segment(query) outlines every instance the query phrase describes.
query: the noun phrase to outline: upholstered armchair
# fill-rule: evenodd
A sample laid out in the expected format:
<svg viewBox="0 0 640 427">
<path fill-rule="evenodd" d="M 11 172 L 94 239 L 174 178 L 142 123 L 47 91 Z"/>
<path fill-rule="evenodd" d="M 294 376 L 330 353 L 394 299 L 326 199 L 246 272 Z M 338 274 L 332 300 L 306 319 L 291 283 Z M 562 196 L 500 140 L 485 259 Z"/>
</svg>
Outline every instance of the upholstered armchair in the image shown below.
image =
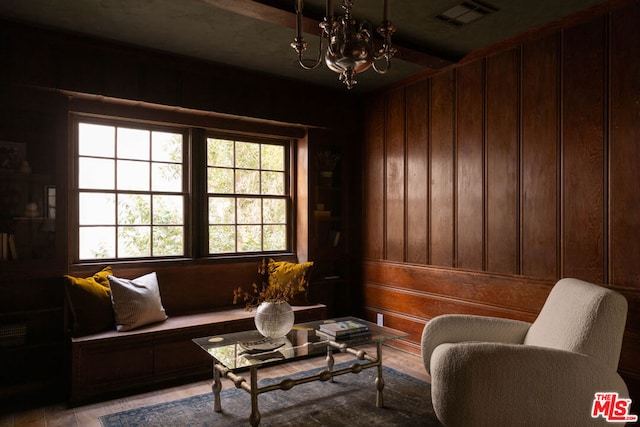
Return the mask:
<svg viewBox="0 0 640 427">
<path fill-rule="evenodd" d="M 422 355 L 425 367 L 432 379 L 431 390 L 434 409 L 439 420 L 448 427 L 497 426 L 572 426 L 611 425 L 602 417 L 592 418 L 591 414 L 595 392 L 617 392 L 621 398 L 628 398 L 628 390 L 617 370 L 627 312 L 627 302 L 623 296 L 609 289 L 576 279 L 562 279 L 556 283 L 534 323 L 470 315 L 444 315 L 436 317 L 427 323 L 422 334 Z"/>
</svg>

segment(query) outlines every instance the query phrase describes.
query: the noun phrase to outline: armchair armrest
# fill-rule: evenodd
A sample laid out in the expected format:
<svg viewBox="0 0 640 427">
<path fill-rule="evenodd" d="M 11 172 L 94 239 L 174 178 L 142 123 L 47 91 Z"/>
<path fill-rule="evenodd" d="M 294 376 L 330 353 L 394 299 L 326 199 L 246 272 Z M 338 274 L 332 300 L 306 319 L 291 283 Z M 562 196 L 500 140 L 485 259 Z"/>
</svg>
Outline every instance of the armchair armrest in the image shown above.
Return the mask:
<svg viewBox="0 0 640 427">
<path fill-rule="evenodd" d="M 426 324 L 422 332 L 421 347 L 423 362 L 426 370 L 430 375 L 430 361 L 432 353 L 438 345 L 445 343 L 453 343 L 470 341 L 500 342 L 505 343 L 522 344 L 531 324 L 526 322 L 508 319 L 472 315 L 448 314 L 435 317 Z"/>
<path fill-rule="evenodd" d="M 434 351 L 431 359 L 432 373 L 432 398 L 436 415 L 446 426 L 463 426 L 506 425 L 575 426 L 608 425 L 604 418 L 591 418 L 591 412 L 596 392 L 618 392 L 621 398 L 628 398 L 628 390 L 621 377 L 600 361 L 589 356 L 562 350 L 515 344 L 483 343 L 466 342 L 440 345 Z"/>
</svg>

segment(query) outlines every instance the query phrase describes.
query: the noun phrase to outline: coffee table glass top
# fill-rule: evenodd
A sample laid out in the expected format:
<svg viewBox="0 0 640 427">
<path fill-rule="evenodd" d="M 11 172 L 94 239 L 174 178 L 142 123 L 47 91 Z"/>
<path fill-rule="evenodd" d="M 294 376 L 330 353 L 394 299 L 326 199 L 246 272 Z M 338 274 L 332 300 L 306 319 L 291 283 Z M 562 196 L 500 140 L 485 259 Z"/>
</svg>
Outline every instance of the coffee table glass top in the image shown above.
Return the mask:
<svg viewBox="0 0 640 427">
<path fill-rule="evenodd" d="M 264 337 L 256 330 L 205 337 L 193 339 L 195 343 L 210 354 L 216 361 L 231 370 L 236 370 L 249 367 L 270 364 L 304 358 L 309 356 L 326 354 L 329 341 L 351 347 L 378 342 L 382 342 L 407 337 L 407 333 L 390 328 L 377 325 L 367 321 L 353 317 L 343 317 L 334 319 L 315 321 L 298 324 L 294 326 L 286 337 L 270 339 Z M 352 331 L 337 339 L 332 336 L 319 332 L 321 325 L 341 322 L 350 321 L 363 326 L 363 331 Z M 336 344 L 331 345 L 336 349 Z"/>
</svg>

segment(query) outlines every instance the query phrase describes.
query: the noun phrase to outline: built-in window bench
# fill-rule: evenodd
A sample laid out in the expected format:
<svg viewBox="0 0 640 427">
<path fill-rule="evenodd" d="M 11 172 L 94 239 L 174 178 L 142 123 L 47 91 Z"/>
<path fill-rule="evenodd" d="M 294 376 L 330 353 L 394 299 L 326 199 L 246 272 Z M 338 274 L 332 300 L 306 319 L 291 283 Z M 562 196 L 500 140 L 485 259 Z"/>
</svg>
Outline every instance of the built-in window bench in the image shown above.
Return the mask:
<svg viewBox="0 0 640 427">
<path fill-rule="evenodd" d="M 120 264 L 113 266 L 113 276 L 133 279 L 152 272 L 157 273 L 157 281 L 162 302 L 168 318 L 164 321 L 144 326 L 124 332 L 111 329 L 89 335 L 71 337 L 71 325 L 67 325 L 68 331 L 70 376 L 69 405 L 74 406 L 90 402 L 212 377 L 212 367 L 211 358 L 192 342 L 193 338 L 240 331 L 255 328 L 254 313 L 245 310 L 244 303 L 233 305 L 233 290 L 239 287 L 249 291 L 253 282 L 259 283 L 264 279 L 256 274 L 259 260 L 251 259 L 227 263 L 202 263 L 188 262 L 148 264 Z M 327 311 L 326 305 L 318 304 L 309 297 L 299 305 L 293 305 L 296 322 L 325 319 Z M 79 265 L 70 269 L 70 274 L 77 277 L 90 277 L 105 266 Z M 296 262 L 296 256 L 277 257 L 280 261 Z M 72 317 L 71 310 L 67 310 L 67 324 Z"/>
<path fill-rule="evenodd" d="M 70 398 L 69 402 L 72 407 L 93 401 L 191 381 L 212 378 L 212 367 L 211 358 L 191 341 L 194 338 L 239 331 L 254 328 L 253 313 L 247 311 L 243 308 L 232 308 L 212 312 L 169 317 L 166 321 L 126 332 L 110 331 L 71 339 L 72 368 Z M 297 322 L 302 322 L 326 318 L 326 307 L 321 304 L 305 306 L 293 306 Z"/>
</svg>

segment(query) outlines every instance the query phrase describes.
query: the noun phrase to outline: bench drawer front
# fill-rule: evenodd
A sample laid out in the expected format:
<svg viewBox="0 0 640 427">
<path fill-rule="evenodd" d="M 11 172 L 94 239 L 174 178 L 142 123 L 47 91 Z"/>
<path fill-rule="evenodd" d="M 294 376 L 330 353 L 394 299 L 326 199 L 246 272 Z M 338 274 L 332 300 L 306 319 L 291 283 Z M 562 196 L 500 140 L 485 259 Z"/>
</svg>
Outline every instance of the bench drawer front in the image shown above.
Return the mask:
<svg viewBox="0 0 640 427">
<path fill-rule="evenodd" d="M 222 333 L 223 329 L 223 325 L 208 325 L 206 326 L 189 328 L 185 330 L 168 333 L 156 338 L 154 345 L 154 355 L 155 375 L 161 375 L 183 371 L 188 374 L 194 374 L 205 372 L 212 372 L 212 358 L 192 341 L 193 338 L 215 335 Z"/>
<path fill-rule="evenodd" d="M 74 374 L 72 388 L 72 394 L 92 394 L 97 391 L 102 392 L 119 389 L 124 385 L 147 380 L 153 377 L 153 340 L 137 337 L 133 339 L 111 340 L 100 342 L 77 344 L 74 350 Z"/>
</svg>

